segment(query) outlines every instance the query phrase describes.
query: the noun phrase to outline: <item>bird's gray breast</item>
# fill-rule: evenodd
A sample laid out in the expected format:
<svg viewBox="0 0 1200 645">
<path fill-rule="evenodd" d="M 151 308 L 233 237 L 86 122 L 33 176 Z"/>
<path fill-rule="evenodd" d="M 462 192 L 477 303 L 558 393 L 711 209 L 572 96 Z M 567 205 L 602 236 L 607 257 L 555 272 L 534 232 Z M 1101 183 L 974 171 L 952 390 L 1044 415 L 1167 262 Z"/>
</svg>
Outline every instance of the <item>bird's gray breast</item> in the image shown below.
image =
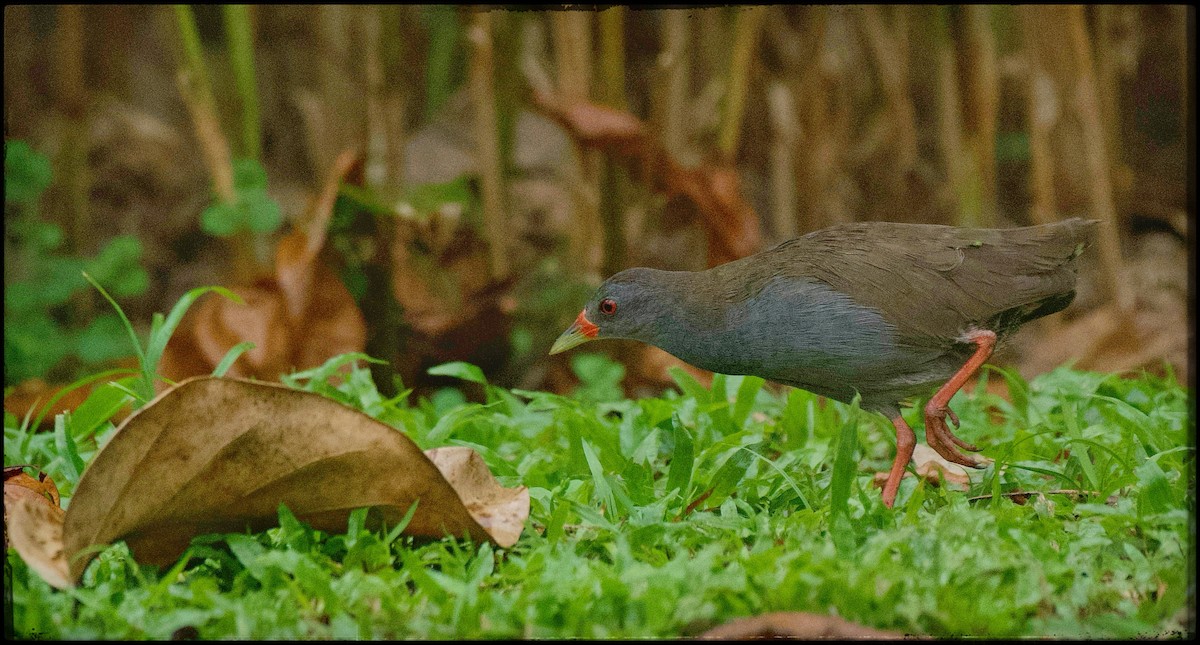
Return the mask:
<svg viewBox="0 0 1200 645">
<path fill-rule="evenodd" d="M 690 330 L 673 354 L 700 367 L 727 374 L 752 374 L 843 399 L 850 397 L 854 390 L 869 390 L 874 381 L 892 372 L 905 361 L 895 341 L 895 328 L 874 309 L 860 305 L 848 296 L 819 281 L 790 278 L 773 278 L 756 294 L 744 300 L 728 304 L 723 311 L 714 311 L 712 319 Z"/>
</svg>

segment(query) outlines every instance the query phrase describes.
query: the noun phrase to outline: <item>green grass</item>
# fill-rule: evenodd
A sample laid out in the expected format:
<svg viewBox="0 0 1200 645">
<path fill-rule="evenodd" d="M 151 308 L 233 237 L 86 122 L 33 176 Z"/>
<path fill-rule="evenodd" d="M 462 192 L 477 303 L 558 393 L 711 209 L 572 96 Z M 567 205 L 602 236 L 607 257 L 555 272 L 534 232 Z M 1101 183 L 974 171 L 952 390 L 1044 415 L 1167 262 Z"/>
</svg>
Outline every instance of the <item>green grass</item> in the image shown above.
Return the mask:
<svg viewBox="0 0 1200 645">
<path fill-rule="evenodd" d="M 532 514 L 520 542 L 507 551 L 454 539 L 420 542 L 364 527 L 359 513 L 343 535 L 314 532 L 281 508 L 280 527 L 262 533 L 201 536 L 178 566 L 162 571 L 136 565 L 120 543 L 103 552 L 74 591 L 54 591 L 9 551 L 13 627 L 18 635 L 65 639 L 113 638 L 608 638 L 689 636 L 731 619 L 772 611 L 826 612 L 877 628 L 945 637 L 1131 637 L 1182 633 L 1193 621 L 1194 454 L 1188 392 L 1170 377 L 1126 378 L 1062 369 L 1029 381 L 994 370 L 1014 391 L 1012 404 L 978 389 L 952 401 L 963 423 L 959 435 L 981 446 L 994 465 L 973 474 L 969 493 L 904 479 L 895 509 L 884 509 L 870 479 L 890 464 L 895 439 L 885 419 L 796 390 L 770 391 L 756 378 L 717 377 L 711 390 L 677 372 L 679 391 L 637 401 L 618 398 L 619 367 L 595 357 L 573 363 L 585 382 L 577 398 L 485 386 L 486 402 L 472 403 L 452 391 L 419 401 L 381 396 L 362 366 L 337 388 L 328 383 L 329 367 L 285 379 L 289 385 L 319 391 L 399 428 L 424 448 L 462 444 L 478 450 L 503 483 L 530 487 Z M 56 433 L 34 433 L 6 416 L 5 462 L 42 464 L 69 496 L 82 464 L 113 432 L 86 418 L 87 433 L 74 433 L 80 414 L 62 420 Z M 1022 506 L 999 492 L 1089 490 L 1095 495 L 1034 495 Z M 442 371 L 477 381 L 477 372 L 457 364 Z"/>
</svg>

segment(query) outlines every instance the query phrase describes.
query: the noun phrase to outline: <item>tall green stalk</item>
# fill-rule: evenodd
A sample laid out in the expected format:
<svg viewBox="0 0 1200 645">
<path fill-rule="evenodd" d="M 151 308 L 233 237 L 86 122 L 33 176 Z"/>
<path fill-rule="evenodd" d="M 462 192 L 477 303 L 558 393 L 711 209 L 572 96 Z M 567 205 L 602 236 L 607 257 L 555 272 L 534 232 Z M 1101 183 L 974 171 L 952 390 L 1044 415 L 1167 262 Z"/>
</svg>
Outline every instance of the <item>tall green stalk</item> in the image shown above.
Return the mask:
<svg viewBox="0 0 1200 645">
<path fill-rule="evenodd" d="M 190 76 L 190 82 L 195 91 L 211 103 L 212 95 L 212 90 L 205 63 L 203 51 L 193 11 L 189 5 L 174 5 L 181 43 L 183 47 L 184 61 Z"/>
<path fill-rule="evenodd" d="M 255 76 L 253 37 L 248 5 L 223 5 L 231 65 L 241 105 L 241 147 L 239 156 L 256 160 L 260 158 L 261 138 L 261 130 L 259 106 Z"/>
<path fill-rule="evenodd" d="M 731 57 L 725 105 L 721 121 L 718 144 L 721 153 L 725 159 L 732 160 L 736 154 L 739 141 L 751 66 L 766 8 L 762 6 L 748 6 L 737 9 L 735 20 L 733 49 Z"/>
</svg>

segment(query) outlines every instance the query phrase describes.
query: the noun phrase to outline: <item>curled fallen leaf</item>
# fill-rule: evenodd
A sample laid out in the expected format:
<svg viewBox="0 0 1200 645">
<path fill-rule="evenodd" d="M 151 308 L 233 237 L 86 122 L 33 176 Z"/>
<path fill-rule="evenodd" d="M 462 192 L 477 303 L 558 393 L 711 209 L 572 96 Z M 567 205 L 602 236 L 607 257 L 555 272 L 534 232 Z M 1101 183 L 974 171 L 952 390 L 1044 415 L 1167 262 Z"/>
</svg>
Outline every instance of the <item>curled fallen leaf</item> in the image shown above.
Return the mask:
<svg viewBox="0 0 1200 645">
<path fill-rule="evenodd" d="M 60 506 L 60 496 L 56 484 L 45 472 L 39 472 L 37 479 L 24 473 L 25 464 L 4 467 L 4 501 L 5 547 L 9 546 L 10 513 L 9 509 L 22 500 L 27 500 L 45 505 L 51 509 L 44 514 L 48 517 L 57 517 L 57 522 L 61 524 L 63 512 Z"/>
<path fill-rule="evenodd" d="M 479 454 L 470 448 L 462 446 L 451 446 L 428 450 L 424 453 L 458 494 L 471 516 L 489 535 L 494 541 L 502 546 L 508 546 L 515 543 L 519 537 L 529 513 L 530 501 L 527 493 L 514 495 L 512 489 L 504 488 L 496 480 Z"/>
<path fill-rule="evenodd" d="M 264 529 L 276 524 L 278 506 L 283 503 L 299 518 L 320 530 L 343 531 L 350 512 L 360 507 L 376 507 L 385 523 L 397 524 L 413 504 L 419 502 L 405 534 L 426 537 L 463 536 L 508 547 L 517 541 L 529 512 L 529 492 L 523 487 L 500 487 L 481 460 L 467 449 L 442 450 L 431 460 L 403 433 L 325 397 L 276 385 L 231 378 L 200 377 L 177 384 L 126 420 L 83 474 L 65 516 L 60 556 L 85 553 L 70 561 L 68 581 L 78 581 L 95 551 L 86 547 L 124 540 L 139 563 L 167 566 L 181 555 L 194 535 Z M 26 560 L 53 560 L 52 554 L 20 552 Z"/>
<path fill-rule="evenodd" d="M 6 487 L 6 538 L 30 568 L 36 572 L 49 584 L 58 588 L 66 588 L 72 585 L 63 543 L 63 512 L 61 508 L 47 504 L 34 497 L 23 496 L 9 503 Z"/>
<path fill-rule="evenodd" d="M 636 171 L 641 171 L 652 184 L 652 188 L 668 195 L 684 195 L 694 203 L 702 217 L 709 243 L 707 265 L 714 266 L 752 254 L 759 250 L 762 237 L 757 213 L 742 195 L 739 178 L 735 169 L 726 165 L 704 164 L 690 168 L 676 160 L 652 131 L 641 120 L 626 112 L 586 101 L 568 101 L 541 91 L 534 91 L 534 105 L 547 116 L 560 124 L 582 145 L 596 148 L 625 161 Z"/>
<path fill-rule="evenodd" d="M 737 619 L 709 630 L 700 635 L 699 639 L 728 640 L 753 639 L 775 639 L 779 638 L 824 640 L 841 639 L 855 640 L 896 639 L 906 638 L 905 634 L 879 630 L 847 621 L 839 617 L 801 612 L 774 612 L 757 616 Z"/>
<path fill-rule="evenodd" d="M 281 239 L 277 247 L 273 277 L 230 288 L 244 300 L 240 303 L 210 296 L 202 299 L 184 318 L 162 356 L 160 374 L 173 381 L 212 372 L 232 347 L 245 340 L 256 345 L 236 360 L 227 374 L 274 379 L 293 370 L 317 366 L 335 355 L 364 350 L 366 339 L 366 321 L 348 290 L 332 269 L 320 261 L 320 252 L 325 242 L 327 229 L 341 181 L 359 164 L 359 155 L 347 150 L 337 159 L 320 193 L 313 203 L 307 223 Z"/>
<path fill-rule="evenodd" d="M 958 464 L 948 461 L 927 445 L 919 442 L 914 449 L 911 462 L 917 473 L 932 486 L 939 486 L 944 481 L 950 486 L 964 491 L 970 489 L 970 477 L 966 468 Z M 888 477 L 888 472 L 881 472 L 876 474 L 872 484 L 877 487 L 883 487 Z M 903 476 L 907 477 L 909 473 L 906 470 Z M 984 459 L 985 464 L 992 460 Z"/>
<path fill-rule="evenodd" d="M 915 446 L 912 459 L 917 474 L 923 477 L 932 484 L 937 484 L 944 480 L 948 485 L 966 491 L 970 485 L 970 478 L 968 472 L 964 466 L 948 461 L 927 445 L 922 443 Z"/>
</svg>

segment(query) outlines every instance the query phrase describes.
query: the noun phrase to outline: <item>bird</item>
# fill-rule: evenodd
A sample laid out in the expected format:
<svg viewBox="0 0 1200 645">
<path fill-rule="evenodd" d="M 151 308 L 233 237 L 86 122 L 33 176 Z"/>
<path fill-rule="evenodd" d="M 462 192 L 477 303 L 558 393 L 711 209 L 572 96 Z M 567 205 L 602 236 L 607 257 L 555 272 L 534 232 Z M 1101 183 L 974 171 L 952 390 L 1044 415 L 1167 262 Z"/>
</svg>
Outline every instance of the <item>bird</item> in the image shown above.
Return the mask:
<svg viewBox="0 0 1200 645">
<path fill-rule="evenodd" d="M 554 355 L 595 339 L 631 339 L 653 345 L 698 368 L 730 375 L 752 375 L 850 404 L 857 394 L 862 409 L 885 416 L 896 429 L 896 454 L 882 490 L 883 503 L 891 509 L 916 444 L 915 434 L 900 411 L 929 396 L 923 410 L 926 443 L 948 461 L 981 469 L 985 465 L 958 450 L 980 450 L 951 432 L 946 418 L 958 429 L 960 420 L 948 406 L 952 397 L 1012 334 L 1025 323 L 1065 309 L 1075 298 L 1078 256 L 1091 244 L 1098 221 L 1073 218 L 1045 224 L 1008 228 L 972 228 L 933 224 L 870 221 L 840 224 L 779 243 L 773 248 L 701 271 L 671 271 L 642 267 L 624 269 L 605 280 L 549 351 Z"/>
</svg>

